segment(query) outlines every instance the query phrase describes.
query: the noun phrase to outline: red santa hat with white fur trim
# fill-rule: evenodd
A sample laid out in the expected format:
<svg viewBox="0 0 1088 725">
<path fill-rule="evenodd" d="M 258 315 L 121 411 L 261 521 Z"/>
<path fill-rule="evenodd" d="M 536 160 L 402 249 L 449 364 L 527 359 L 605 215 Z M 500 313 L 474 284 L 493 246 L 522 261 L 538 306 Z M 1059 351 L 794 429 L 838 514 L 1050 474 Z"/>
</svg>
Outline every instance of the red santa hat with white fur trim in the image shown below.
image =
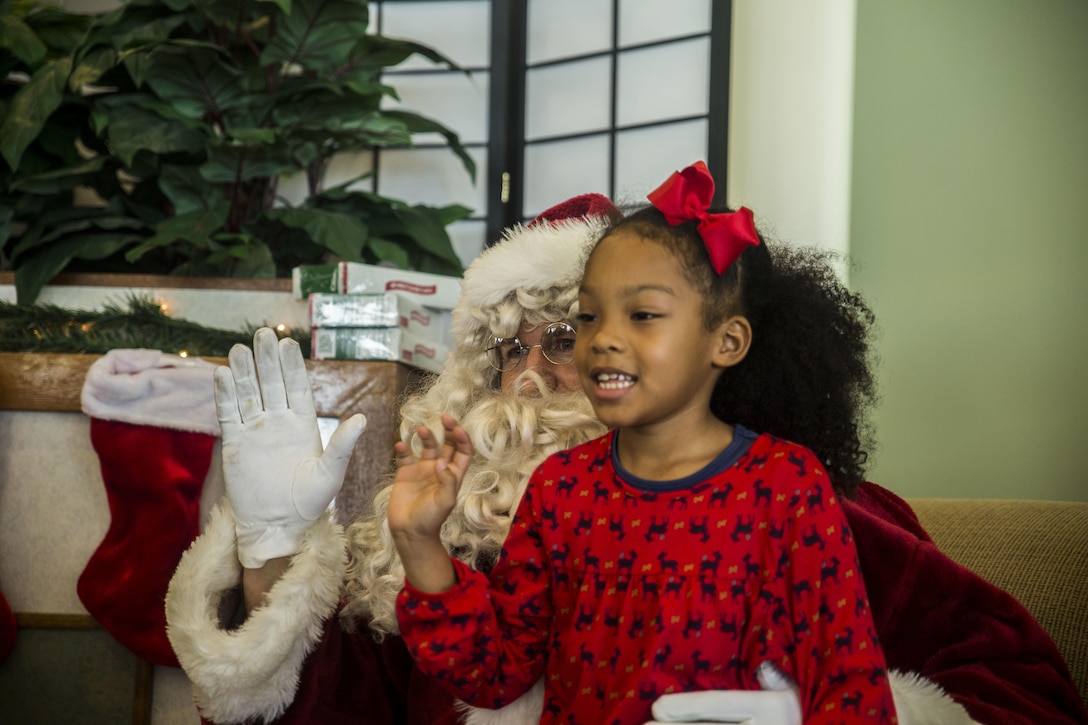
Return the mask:
<svg viewBox="0 0 1088 725">
<path fill-rule="evenodd" d="M 622 218 L 622 214 L 608 198 L 600 194 L 590 193 L 571 198 L 544 211 L 525 226 L 517 225 L 505 231 L 502 240 L 485 250 L 466 270 L 455 317 L 492 310 L 518 290 L 576 289 L 580 282 L 588 252 L 610 225 Z"/>
</svg>

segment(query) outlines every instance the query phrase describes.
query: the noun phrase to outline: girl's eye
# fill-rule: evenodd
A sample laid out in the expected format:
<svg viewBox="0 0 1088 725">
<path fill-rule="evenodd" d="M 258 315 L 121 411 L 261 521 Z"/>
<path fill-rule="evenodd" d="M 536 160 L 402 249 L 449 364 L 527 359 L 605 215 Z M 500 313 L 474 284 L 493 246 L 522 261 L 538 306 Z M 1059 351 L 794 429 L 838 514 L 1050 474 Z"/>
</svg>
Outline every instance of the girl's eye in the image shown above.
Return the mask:
<svg viewBox="0 0 1088 725">
<path fill-rule="evenodd" d="M 575 322 L 579 325 L 595 321 L 595 316 L 588 313 L 580 312 L 575 317 Z"/>
<path fill-rule="evenodd" d="M 632 319 L 639 321 L 644 321 L 656 318 L 658 316 L 654 313 L 643 311 L 638 311 L 631 314 Z"/>
</svg>

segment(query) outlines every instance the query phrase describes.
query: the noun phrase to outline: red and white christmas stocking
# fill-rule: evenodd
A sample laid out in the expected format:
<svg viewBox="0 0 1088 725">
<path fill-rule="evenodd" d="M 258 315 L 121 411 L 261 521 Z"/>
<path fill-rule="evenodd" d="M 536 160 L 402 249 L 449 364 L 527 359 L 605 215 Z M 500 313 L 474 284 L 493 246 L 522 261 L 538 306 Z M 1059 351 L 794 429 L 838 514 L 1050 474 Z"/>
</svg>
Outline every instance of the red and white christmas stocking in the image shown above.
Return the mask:
<svg viewBox="0 0 1088 725">
<path fill-rule="evenodd" d="M 166 635 L 164 598 L 170 580 L 183 552 L 199 533 L 201 496 L 219 429 L 215 413 L 213 393 L 213 363 L 187 359 L 153 350 L 113 350 L 94 363 L 89 370 L 82 390 L 82 409 L 91 419 L 90 438 L 99 459 L 110 512 L 110 527 L 78 579 L 77 592 L 85 608 L 111 635 L 142 659 L 160 665 L 179 666 Z"/>
</svg>

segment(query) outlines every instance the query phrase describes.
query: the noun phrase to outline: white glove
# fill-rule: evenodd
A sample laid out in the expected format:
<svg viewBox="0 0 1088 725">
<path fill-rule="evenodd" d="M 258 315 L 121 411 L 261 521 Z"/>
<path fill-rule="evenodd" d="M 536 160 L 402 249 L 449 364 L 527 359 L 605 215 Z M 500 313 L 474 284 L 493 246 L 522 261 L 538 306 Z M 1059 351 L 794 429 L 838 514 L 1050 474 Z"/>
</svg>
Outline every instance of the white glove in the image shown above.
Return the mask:
<svg viewBox="0 0 1088 725">
<path fill-rule="evenodd" d="M 771 662 L 765 662 L 757 669 L 757 677 L 764 691 L 731 690 L 709 691 L 669 694 L 659 698 L 651 708 L 655 723 L 735 723 L 747 725 L 801 725 L 802 719 L 797 685 Z"/>
<path fill-rule="evenodd" d="M 340 424 L 323 453 L 312 394 L 300 348 L 293 339 L 278 340 L 272 329 L 260 328 L 254 335 L 253 352 L 243 345 L 235 345 L 229 352 L 229 367 L 218 367 L 214 373 L 216 410 L 221 429 L 223 467 L 226 490 L 235 515 L 239 560 L 245 568 L 260 568 L 268 559 L 296 554 L 302 537 L 309 524 L 322 515 L 341 487 L 353 447 L 366 426 L 366 418 L 358 413 Z"/>
</svg>

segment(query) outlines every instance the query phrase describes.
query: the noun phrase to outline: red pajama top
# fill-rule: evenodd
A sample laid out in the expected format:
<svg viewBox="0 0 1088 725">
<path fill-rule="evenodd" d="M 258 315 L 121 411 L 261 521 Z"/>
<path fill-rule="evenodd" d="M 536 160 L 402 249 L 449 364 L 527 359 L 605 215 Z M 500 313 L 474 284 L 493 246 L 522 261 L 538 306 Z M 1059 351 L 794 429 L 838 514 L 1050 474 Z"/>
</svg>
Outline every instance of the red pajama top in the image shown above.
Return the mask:
<svg viewBox="0 0 1088 725">
<path fill-rule="evenodd" d="M 733 443 L 703 471 L 679 481 L 655 482 L 638 479 L 618 467 L 612 433 L 547 459 L 532 476 L 491 579 L 453 560 L 459 582 L 449 591 L 429 596 L 406 586 L 398 600 L 398 616 L 403 638 L 422 671 L 441 680 L 454 695 L 478 707 L 496 708 L 515 700 L 544 675 L 546 694 L 542 723 L 640 725 L 651 718 L 651 704 L 662 694 L 681 691 L 760 688 L 754 672 L 760 663 L 771 660 L 798 682 L 805 723 L 894 722 L 894 708 L 851 534 L 822 466 L 808 449 L 737 426 Z"/>
</svg>

